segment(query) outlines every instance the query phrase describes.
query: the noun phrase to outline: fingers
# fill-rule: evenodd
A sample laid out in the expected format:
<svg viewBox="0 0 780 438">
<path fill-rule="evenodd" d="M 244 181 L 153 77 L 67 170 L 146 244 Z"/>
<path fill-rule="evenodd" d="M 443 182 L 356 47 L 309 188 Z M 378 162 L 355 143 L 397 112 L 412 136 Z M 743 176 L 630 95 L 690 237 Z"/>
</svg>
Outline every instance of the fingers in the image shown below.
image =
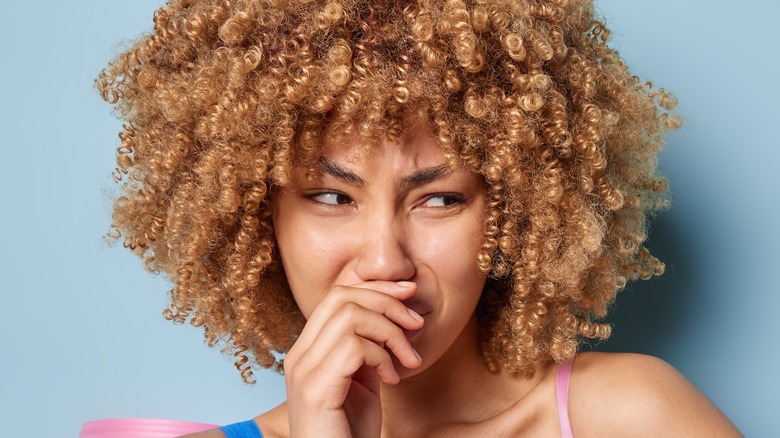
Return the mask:
<svg viewBox="0 0 780 438">
<path fill-rule="evenodd" d="M 395 356 L 400 364 L 407 368 L 417 368 L 421 363 L 421 359 L 404 334 L 404 330 L 417 330 L 423 326 L 424 320 L 400 301 L 416 294 L 416 284 L 374 281 L 351 286 L 335 286 L 321 301 L 309 317 L 303 331 L 285 359 L 285 372 L 288 382 L 288 391 L 301 390 L 304 399 L 316 393 L 342 394 L 328 400 L 344 400 L 354 374 L 362 367 L 373 369 L 380 380 L 388 384 L 398 384 L 399 378 L 391 355 Z M 311 388 L 321 388 L 317 392 Z"/>
<path fill-rule="evenodd" d="M 399 301 L 413 296 L 416 292 L 416 287 L 415 283 L 403 282 L 376 281 L 350 286 L 336 286 L 326 295 L 309 317 L 305 327 L 298 340 L 296 346 L 308 349 L 327 322 L 343 307 L 353 303 L 383 316 L 397 325 L 408 330 L 416 330 L 421 328 L 423 324 L 423 319 L 413 311 L 405 306 Z"/>
<path fill-rule="evenodd" d="M 393 365 L 390 354 L 385 350 L 375 343 L 355 335 L 328 352 L 314 374 L 316 379 L 319 375 L 327 376 L 335 374 L 343 378 L 350 378 L 360 367 L 365 366 L 375 369 L 380 380 L 389 384 L 395 384 L 399 382 L 400 378 Z M 353 370 L 348 373 L 344 370 Z"/>
<path fill-rule="evenodd" d="M 403 300 L 409 298 L 415 294 L 417 287 L 416 283 L 405 281 L 400 281 L 396 282 L 390 281 L 371 281 L 369 282 L 364 282 L 355 284 L 349 286 L 356 288 L 375 290 L 391 296 L 399 300 Z"/>
<path fill-rule="evenodd" d="M 411 345 L 400 327 L 382 314 L 373 309 L 368 309 L 354 302 L 347 302 L 338 309 L 318 334 L 310 348 L 311 353 L 315 355 L 324 355 L 327 350 L 342 337 L 354 334 L 372 342 L 380 347 L 384 346 L 394 354 L 402 365 L 408 368 L 416 368 L 420 363 L 420 357 Z M 414 320 L 415 326 L 423 325 Z M 405 311 L 405 306 L 401 305 L 401 312 Z M 406 319 L 411 318 L 407 311 Z"/>
<path fill-rule="evenodd" d="M 355 347 L 353 337 L 371 343 L 386 354 L 385 348 L 398 358 L 401 365 L 408 368 L 417 368 L 421 363 L 421 359 L 406 337 L 402 328 L 413 331 L 423 326 L 423 319 L 396 299 L 386 294 L 367 289 L 345 287 L 338 291 L 332 291 L 331 296 L 323 300 L 312 314 L 301 335 L 285 359 L 286 367 L 293 367 L 298 363 L 310 363 L 295 371 L 308 373 L 315 367 L 325 366 L 331 351 L 343 351 L 344 345 Z M 361 362 L 370 358 L 359 356 L 365 349 L 352 348 L 356 361 L 342 362 L 335 364 L 342 366 L 338 375 L 347 376 L 356 371 L 360 365 L 379 366 L 374 356 L 374 363 Z M 388 372 L 376 370 L 385 379 L 394 380 Z M 392 362 L 388 356 L 389 363 L 392 369 Z"/>
</svg>

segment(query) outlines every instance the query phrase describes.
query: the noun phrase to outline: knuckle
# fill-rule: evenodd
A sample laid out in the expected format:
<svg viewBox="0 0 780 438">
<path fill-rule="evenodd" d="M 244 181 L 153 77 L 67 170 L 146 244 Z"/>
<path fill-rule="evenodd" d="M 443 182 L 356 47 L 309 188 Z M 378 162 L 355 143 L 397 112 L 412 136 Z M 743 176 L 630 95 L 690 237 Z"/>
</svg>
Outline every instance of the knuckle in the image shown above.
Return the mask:
<svg viewBox="0 0 780 438">
<path fill-rule="evenodd" d="M 345 287 L 337 285 L 332 287 L 325 295 L 321 301 L 320 305 L 331 306 L 337 306 L 343 301 L 347 291 Z"/>
<path fill-rule="evenodd" d="M 363 342 L 355 336 L 346 336 L 342 342 L 343 348 L 348 352 L 352 354 L 362 351 L 363 347 Z"/>
<path fill-rule="evenodd" d="M 317 308 L 328 308 L 337 305 L 338 301 L 338 295 L 340 294 L 334 292 L 334 290 L 332 290 L 324 296 L 321 301 L 317 306 Z"/>
<path fill-rule="evenodd" d="M 334 285 L 329 291 L 326 296 L 333 300 L 341 300 L 347 293 L 349 289 L 347 287 L 340 285 Z"/>
<path fill-rule="evenodd" d="M 353 319 L 359 315 L 362 309 L 362 307 L 356 303 L 351 301 L 345 303 L 340 307 L 339 312 L 340 316 L 348 321 Z"/>
<path fill-rule="evenodd" d="M 408 342 L 402 330 L 398 326 L 393 326 L 389 335 L 386 341 L 385 340 L 386 344 L 389 348 L 394 349 Z"/>
</svg>

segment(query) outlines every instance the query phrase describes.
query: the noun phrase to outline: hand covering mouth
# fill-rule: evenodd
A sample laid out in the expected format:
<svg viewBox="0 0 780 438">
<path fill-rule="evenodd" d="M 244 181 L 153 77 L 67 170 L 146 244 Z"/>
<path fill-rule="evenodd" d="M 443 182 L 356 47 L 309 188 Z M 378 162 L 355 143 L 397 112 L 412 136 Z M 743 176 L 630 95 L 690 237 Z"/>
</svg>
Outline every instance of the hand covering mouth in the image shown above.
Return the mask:
<svg viewBox="0 0 780 438">
<path fill-rule="evenodd" d="M 401 302 L 408 308 L 419 314 L 427 322 L 429 316 L 431 312 L 431 308 L 428 304 L 421 300 L 416 297 L 412 297 Z M 407 339 L 411 338 L 425 327 L 424 325 L 422 328 L 414 330 L 403 329 L 404 334 Z"/>
</svg>

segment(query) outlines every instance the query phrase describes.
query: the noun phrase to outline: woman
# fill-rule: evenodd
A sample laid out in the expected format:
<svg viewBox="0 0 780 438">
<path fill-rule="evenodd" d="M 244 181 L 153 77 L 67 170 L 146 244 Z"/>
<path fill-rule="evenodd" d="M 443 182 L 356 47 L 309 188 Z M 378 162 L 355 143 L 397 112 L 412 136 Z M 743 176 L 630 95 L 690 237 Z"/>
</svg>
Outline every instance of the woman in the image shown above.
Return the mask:
<svg viewBox="0 0 780 438">
<path fill-rule="evenodd" d="M 193 436 L 447 436 L 733 436 L 739 433 L 717 409 L 675 370 L 657 359 L 636 355 L 575 354 L 583 338 L 607 339 L 611 327 L 597 321 L 627 281 L 661 274 L 664 266 L 644 248 L 647 215 L 666 207 L 666 181 L 655 172 L 655 161 L 666 131 L 678 125 L 672 95 L 639 82 L 606 44 L 608 33 L 588 1 L 329 1 L 179 1 L 157 11 L 154 32 L 118 58 L 98 79 L 98 88 L 127 121 L 119 150 L 117 176 L 129 175 L 113 212 L 116 237 L 144 259 L 149 270 L 166 273 L 175 284 L 166 318 L 203 327 L 210 346 L 224 341 L 245 381 L 252 382 L 251 366 L 284 368 L 288 402 L 250 421 Z"/>
</svg>

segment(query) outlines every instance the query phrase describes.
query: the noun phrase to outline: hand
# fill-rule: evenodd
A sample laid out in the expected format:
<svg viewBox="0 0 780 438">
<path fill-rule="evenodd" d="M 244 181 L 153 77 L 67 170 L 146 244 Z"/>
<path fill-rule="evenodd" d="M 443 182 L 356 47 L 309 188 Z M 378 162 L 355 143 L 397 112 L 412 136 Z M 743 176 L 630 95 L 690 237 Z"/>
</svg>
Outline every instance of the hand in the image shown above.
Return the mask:
<svg viewBox="0 0 780 438">
<path fill-rule="evenodd" d="M 404 334 L 403 329 L 414 330 L 422 327 L 423 319 L 400 302 L 416 294 L 416 284 L 407 282 L 372 281 L 351 286 L 335 286 L 325 296 L 311 314 L 299 338 L 284 360 L 291 436 L 379 437 L 381 429 L 381 405 L 379 397 L 380 382 L 396 385 L 400 380 L 391 358 L 390 351 L 405 368 L 417 368 L 422 362 Z"/>
</svg>

